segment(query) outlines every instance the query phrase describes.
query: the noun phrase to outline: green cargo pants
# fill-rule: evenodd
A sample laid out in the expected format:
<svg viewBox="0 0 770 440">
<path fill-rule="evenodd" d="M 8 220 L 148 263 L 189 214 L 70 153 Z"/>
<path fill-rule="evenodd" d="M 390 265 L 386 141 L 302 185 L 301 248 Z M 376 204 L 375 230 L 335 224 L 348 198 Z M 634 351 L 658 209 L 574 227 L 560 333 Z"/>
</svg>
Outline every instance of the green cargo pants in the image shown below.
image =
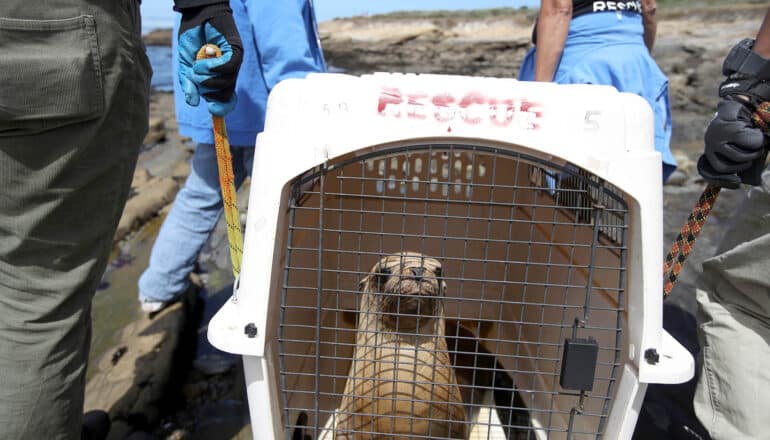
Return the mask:
<svg viewBox="0 0 770 440">
<path fill-rule="evenodd" d="M 703 363 L 694 401 L 696 414 L 714 440 L 759 439 L 770 439 L 770 170 L 764 170 L 762 185 L 751 189 L 734 216 L 715 256 L 703 263 L 703 273 L 697 285 L 699 335 Z"/>
<path fill-rule="evenodd" d="M 139 0 L 1 0 L 0 5 L 0 439 L 80 439 L 85 374 L 90 340 L 90 303 L 105 266 L 117 224 L 126 200 L 141 143 L 147 130 L 151 70 L 140 39 Z"/>
</svg>

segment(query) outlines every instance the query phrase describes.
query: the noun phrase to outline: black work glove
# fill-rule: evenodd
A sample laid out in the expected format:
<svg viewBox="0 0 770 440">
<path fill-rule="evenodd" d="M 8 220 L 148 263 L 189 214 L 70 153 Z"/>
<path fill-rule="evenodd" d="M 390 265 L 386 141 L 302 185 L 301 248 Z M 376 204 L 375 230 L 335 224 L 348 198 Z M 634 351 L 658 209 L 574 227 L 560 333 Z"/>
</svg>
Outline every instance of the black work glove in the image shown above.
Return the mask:
<svg viewBox="0 0 770 440">
<path fill-rule="evenodd" d="M 736 97 L 726 97 L 719 102 L 716 114 L 709 124 L 705 134 L 705 146 L 704 153 L 698 160 L 698 171 L 707 182 L 717 186 L 734 189 L 738 188 L 741 183 L 756 185 L 761 183 L 760 177 L 763 170 L 767 153 L 767 139 L 762 130 L 752 121 L 752 111 L 747 101 L 741 101 Z"/>
<path fill-rule="evenodd" d="M 178 42 L 179 62 L 178 76 L 187 103 L 197 107 L 201 94 L 208 102 L 208 108 L 212 114 L 223 116 L 231 111 L 235 105 L 235 85 L 238 73 L 243 57 L 243 45 L 238 31 L 235 25 L 229 3 L 225 1 L 197 6 L 183 6 L 178 1 L 175 9 L 182 13 Z M 209 43 L 218 46 L 222 52 L 221 57 L 196 60 L 197 53 L 202 46 Z"/>
<path fill-rule="evenodd" d="M 721 99 L 714 117 L 706 130 L 704 154 L 698 160 L 698 171 L 707 182 L 717 186 L 734 189 L 739 187 L 741 183 L 759 186 L 770 144 L 767 136 L 770 119 L 769 105 L 770 93 L 770 62 L 752 51 L 753 40 L 742 41 L 733 47 L 723 63 L 723 73 L 728 78 L 720 85 L 719 94 Z"/>
</svg>

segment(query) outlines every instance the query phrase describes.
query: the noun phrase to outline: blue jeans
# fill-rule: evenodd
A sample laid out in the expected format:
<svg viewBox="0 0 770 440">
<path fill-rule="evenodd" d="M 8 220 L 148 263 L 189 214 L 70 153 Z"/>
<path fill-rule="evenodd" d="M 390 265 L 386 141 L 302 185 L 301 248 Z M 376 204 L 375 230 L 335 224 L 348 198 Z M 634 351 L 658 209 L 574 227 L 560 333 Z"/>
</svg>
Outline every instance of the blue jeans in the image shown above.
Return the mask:
<svg viewBox="0 0 770 440">
<path fill-rule="evenodd" d="M 139 300 L 170 301 L 185 291 L 189 286 L 189 275 L 193 269 L 199 253 L 216 225 L 223 211 L 222 200 L 215 150 L 214 145 L 201 143 L 197 147 L 192 159 L 191 172 L 184 186 L 177 195 L 170 211 L 161 228 L 152 250 L 148 267 L 139 279 Z M 254 147 L 231 146 L 232 162 L 236 188 L 240 187 L 245 178 L 251 174 L 254 152 Z"/>
</svg>

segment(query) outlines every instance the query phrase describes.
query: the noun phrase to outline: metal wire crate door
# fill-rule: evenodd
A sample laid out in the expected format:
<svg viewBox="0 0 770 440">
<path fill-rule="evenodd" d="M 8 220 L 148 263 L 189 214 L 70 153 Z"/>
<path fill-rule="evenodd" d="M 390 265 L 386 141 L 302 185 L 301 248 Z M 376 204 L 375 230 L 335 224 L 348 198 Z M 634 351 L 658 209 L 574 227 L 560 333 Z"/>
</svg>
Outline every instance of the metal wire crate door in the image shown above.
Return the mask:
<svg viewBox="0 0 770 440">
<path fill-rule="evenodd" d="M 278 354 L 282 414 L 287 438 L 382 438 L 415 421 L 400 413 L 391 415 L 393 431 L 371 426 L 358 432 L 339 431 L 337 425 L 346 410 L 339 407 L 357 360 L 357 333 L 367 312 L 359 285 L 382 257 L 409 251 L 437 260 L 443 267 L 439 276 L 447 286 L 437 298 L 439 306 L 401 312 L 431 324 L 419 329 L 373 328 L 396 347 L 414 346 L 414 356 L 388 360 L 396 370 L 451 363 L 451 373 L 405 377 L 396 372 L 387 379 L 392 387 L 406 387 L 413 404 L 446 405 L 447 393 L 436 392 L 441 386 L 458 387 L 462 395 L 464 435 L 507 438 L 602 438 L 618 376 L 623 344 L 627 207 L 620 191 L 582 170 L 491 145 L 417 144 L 386 148 L 329 164 L 299 177 L 287 201 L 285 262 L 280 311 L 272 353 Z M 372 400 L 359 411 L 373 411 L 379 405 L 404 406 L 392 393 L 382 398 L 379 386 L 373 384 L 368 395 L 354 397 Z M 428 409 L 431 418 L 446 421 L 440 410 Z M 397 292 L 401 302 L 414 297 L 417 293 Z M 427 438 L 458 438 L 431 434 Z M 433 340 L 429 347 L 418 340 Z"/>
</svg>

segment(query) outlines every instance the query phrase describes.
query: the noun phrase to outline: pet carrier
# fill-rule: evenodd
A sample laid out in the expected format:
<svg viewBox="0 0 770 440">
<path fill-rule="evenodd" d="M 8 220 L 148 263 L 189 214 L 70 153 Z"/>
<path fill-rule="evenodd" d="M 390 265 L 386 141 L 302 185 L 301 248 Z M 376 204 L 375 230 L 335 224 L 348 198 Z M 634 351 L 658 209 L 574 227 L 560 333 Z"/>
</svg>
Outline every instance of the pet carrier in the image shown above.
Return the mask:
<svg viewBox="0 0 770 440">
<path fill-rule="evenodd" d="M 349 439 L 485 438 L 503 439 L 630 439 L 648 383 L 681 383 L 693 377 L 693 357 L 662 328 L 662 199 L 660 155 L 653 149 L 652 113 L 643 99 L 608 87 L 518 82 L 514 80 L 434 75 L 375 74 L 357 77 L 332 73 L 281 82 L 270 97 L 265 131 L 257 139 L 241 276 L 231 298 L 209 323 L 208 338 L 218 349 L 243 355 L 252 426 L 255 439 Z"/>
</svg>

